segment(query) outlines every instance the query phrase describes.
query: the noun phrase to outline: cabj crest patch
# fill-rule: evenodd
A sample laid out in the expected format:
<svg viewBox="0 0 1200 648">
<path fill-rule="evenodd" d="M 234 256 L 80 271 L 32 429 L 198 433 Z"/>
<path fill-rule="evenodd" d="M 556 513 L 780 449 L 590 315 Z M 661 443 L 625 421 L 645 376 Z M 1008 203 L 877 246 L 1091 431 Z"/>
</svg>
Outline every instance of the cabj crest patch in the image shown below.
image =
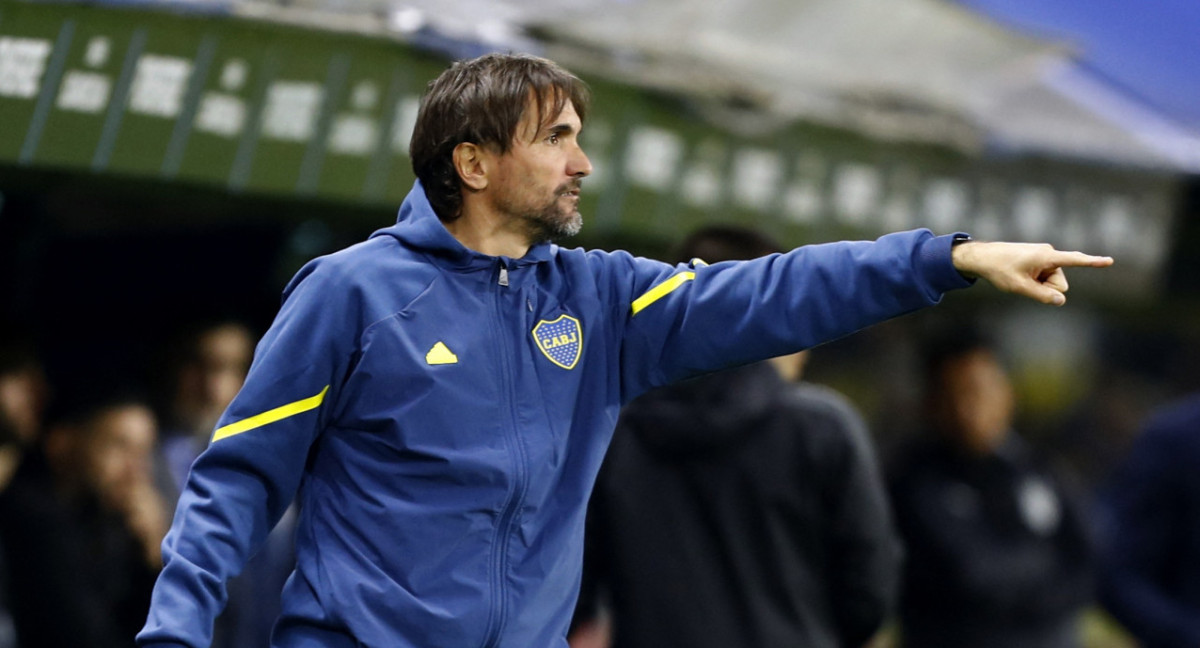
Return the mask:
<svg viewBox="0 0 1200 648">
<path fill-rule="evenodd" d="M 576 318 L 564 314 L 552 321 L 541 320 L 532 330 L 532 334 L 538 347 L 551 362 L 565 369 L 573 369 L 580 357 L 583 342 L 581 324 Z"/>
</svg>

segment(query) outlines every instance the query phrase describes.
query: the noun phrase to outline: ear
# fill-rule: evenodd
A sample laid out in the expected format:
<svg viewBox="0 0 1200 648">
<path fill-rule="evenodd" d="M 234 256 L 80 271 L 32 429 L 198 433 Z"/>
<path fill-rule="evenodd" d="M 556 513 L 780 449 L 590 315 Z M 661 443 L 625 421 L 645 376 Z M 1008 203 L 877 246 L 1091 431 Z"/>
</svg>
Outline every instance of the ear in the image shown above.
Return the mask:
<svg viewBox="0 0 1200 648">
<path fill-rule="evenodd" d="M 464 142 L 457 145 L 453 151 L 453 163 L 464 185 L 471 190 L 478 191 L 486 188 L 488 181 L 488 172 L 490 165 L 489 153 L 482 147 L 474 143 Z"/>
</svg>

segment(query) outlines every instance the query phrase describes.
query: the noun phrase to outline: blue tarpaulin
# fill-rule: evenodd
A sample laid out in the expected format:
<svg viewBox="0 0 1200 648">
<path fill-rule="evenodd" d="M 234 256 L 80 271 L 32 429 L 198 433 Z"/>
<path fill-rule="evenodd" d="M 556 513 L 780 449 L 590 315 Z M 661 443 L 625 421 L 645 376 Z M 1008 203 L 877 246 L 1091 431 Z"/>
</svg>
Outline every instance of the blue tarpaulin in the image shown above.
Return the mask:
<svg viewBox="0 0 1200 648">
<path fill-rule="evenodd" d="M 1200 3 L 1195 0 L 1154 0 L 1132 3 L 1121 0 L 1037 0 L 961 0 L 962 4 L 1019 30 L 1071 43 L 1076 47 L 1081 70 L 1126 93 L 1181 127 L 1200 133 Z"/>
</svg>

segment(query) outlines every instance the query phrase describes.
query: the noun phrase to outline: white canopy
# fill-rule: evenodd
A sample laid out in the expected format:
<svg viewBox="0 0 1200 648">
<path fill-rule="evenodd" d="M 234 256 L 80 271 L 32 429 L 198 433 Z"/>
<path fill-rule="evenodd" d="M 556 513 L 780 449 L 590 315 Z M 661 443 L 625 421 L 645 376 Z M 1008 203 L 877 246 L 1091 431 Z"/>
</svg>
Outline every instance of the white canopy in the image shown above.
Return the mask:
<svg viewBox="0 0 1200 648">
<path fill-rule="evenodd" d="M 1070 45 L 1021 35 L 948 0 L 724 0 L 717 2 L 654 0 L 298 0 L 312 7 L 389 16 L 392 27 L 400 31 L 430 28 L 451 38 L 488 43 L 500 49 L 544 48 L 546 54 L 573 69 L 685 93 L 714 106 L 751 105 L 765 117 L 806 120 L 849 128 L 876 138 L 934 142 L 974 152 L 990 150 L 1072 157 L 1173 171 L 1200 172 L 1200 136 L 1173 125 L 1093 77 L 1074 64 Z M 541 46 L 525 36 L 530 30 L 541 37 Z"/>
</svg>

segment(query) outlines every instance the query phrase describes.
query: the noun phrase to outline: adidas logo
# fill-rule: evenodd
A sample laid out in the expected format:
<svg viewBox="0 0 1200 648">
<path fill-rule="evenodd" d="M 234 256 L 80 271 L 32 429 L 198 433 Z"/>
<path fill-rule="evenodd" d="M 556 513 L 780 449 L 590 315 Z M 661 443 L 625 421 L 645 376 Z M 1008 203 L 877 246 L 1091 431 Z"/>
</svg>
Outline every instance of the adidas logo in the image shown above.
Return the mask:
<svg viewBox="0 0 1200 648">
<path fill-rule="evenodd" d="M 426 361 L 428 365 L 434 365 L 455 364 L 459 361 L 457 357 L 442 341 L 438 341 L 429 351 L 426 355 Z"/>
</svg>

